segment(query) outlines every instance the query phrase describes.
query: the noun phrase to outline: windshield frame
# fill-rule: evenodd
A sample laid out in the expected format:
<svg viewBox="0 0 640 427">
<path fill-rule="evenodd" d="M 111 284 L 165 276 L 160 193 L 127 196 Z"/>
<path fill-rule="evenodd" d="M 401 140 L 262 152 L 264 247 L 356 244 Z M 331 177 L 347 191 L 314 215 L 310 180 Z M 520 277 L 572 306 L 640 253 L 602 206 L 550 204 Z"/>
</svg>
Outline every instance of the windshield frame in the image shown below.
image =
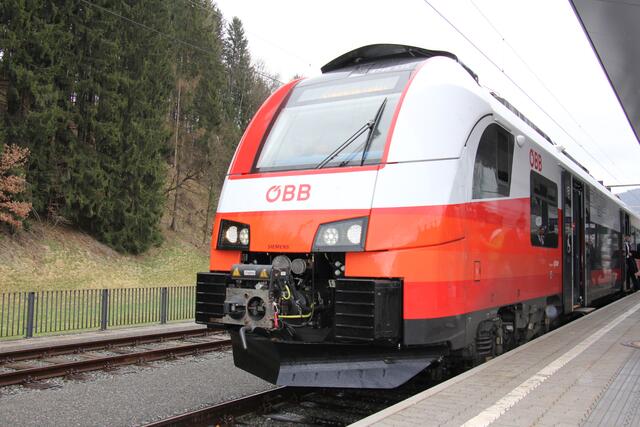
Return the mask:
<svg viewBox="0 0 640 427">
<path fill-rule="evenodd" d="M 383 163 L 388 148 L 389 138 L 393 130 L 396 112 L 402 101 L 403 95 L 411 79 L 414 70 L 403 69 L 365 74 L 353 75 L 337 78 L 328 75 L 309 81 L 303 81 L 293 89 L 279 110 L 265 133 L 259 146 L 255 153 L 251 173 L 290 172 L 314 170 L 316 165 L 312 164 L 264 166 L 258 166 L 264 151 L 267 146 L 274 130 L 278 125 L 279 120 L 288 108 L 292 108 L 335 103 L 372 98 L 392 98 L 393 100 L 387 103 L 382 115 L 387 115 L 388 122 L 380 144 L 379 157 L 369 157 L 369 152 L 364 152 L 364 161 L 357 164 L 325 165 L 324 169 L 363 167 L 375 166 Z M 320 90 L 324 88 L 337 90 L 342 87 L 347 87 L 351 84 L 365 83 L 369 81 L 382 81 L 388 78 L 396 78 L 395 84 L 384 90 L 356 93 L 351 95 L 330 97 L 329 99 L 308 99 L 308 91 Z M 372 110 L 371 120 L 376 120 L 377 110 Z M 336 149 L 342 141 L 336 138 Z M 282 144 L 282 140 L 276 142 Z M 326 154 L 330 154 L 329 150 Z"/>
</svg>

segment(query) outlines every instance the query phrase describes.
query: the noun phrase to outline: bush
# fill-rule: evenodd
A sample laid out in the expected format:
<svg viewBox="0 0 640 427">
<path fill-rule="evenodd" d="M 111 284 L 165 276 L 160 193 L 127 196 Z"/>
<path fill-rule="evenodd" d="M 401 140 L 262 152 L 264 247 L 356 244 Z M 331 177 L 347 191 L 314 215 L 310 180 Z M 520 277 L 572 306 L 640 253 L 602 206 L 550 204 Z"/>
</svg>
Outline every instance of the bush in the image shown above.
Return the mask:
<svg viewBox="0 0 640 427">
<path fill-rule="evenodd" d="M 17 196 L 25 191 L 26 181 L 22 173 L 29 154 L 29 150 L 15 145 L 5 145 L 0 153 L 0 224 L 5 224 L 15 229 L 22 229 L 23 222 L 29 214 L 32 207 L 31 203 L 17 200 Z"/>
</svg>

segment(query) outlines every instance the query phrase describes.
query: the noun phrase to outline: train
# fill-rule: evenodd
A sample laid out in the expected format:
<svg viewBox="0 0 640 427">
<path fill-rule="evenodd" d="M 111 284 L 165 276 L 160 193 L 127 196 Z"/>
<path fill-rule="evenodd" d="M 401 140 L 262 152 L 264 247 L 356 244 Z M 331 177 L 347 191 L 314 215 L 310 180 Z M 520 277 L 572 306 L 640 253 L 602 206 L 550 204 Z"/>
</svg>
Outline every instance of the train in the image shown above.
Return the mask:
<svg viewBox="0 0 640 427">
<path fill-rule="evenodd" d="M 404 45 L 378 44 L 357 48 L 325 64 L 321 76 L 295 80 L 279 88 L 260 107 L 244 133 L 226 175 L 213 227 L 209 271 L 197 274 L 195 322 L 228 329 L 232 339 L 234 363 L 238 367 L 274 384 L 311 387 L 396 388 L 431 366 L 450 360 L 473 364 L 493 358 L 549 330 L 561 317 L 589 311 L 600 301 L 627 290 L 622 249 L 623 235 L 630 234 L 640 244 L 640 217 L 591 176 L 589 172 L 509 102 L 480 85 L 478 76 L 452 53 Z"/>
</svg>

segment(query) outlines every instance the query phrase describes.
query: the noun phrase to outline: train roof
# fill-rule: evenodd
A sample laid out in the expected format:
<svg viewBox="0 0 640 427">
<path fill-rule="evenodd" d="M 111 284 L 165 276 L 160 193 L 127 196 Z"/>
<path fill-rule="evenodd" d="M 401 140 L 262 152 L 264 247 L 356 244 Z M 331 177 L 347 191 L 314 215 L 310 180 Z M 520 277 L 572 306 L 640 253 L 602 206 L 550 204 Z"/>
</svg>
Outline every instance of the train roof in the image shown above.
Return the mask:
<svg viewBox="0 0 640 427">
<path fill-rule="evenodd" d="M 459 60 L 457 56 L 450 52 L 437 50 L 431 50 L 414 46 L 394 44 L 372 44 L 355 49 L 336 58 L 324 65 L 321 69 L 323 74 L 359 65 L 381 61 L 400 61 L 404 59 L 426 59 L 439 56 L 447 57 L 459 63 L 477 82 L 478 78 L 476 74 Z"/>
<path fill-rule="evenodd" d="M 355 49 L 337 57 L 320 68 L 323 74 L 348 70 L 365 65 L 378 65 L 400 64 L 413 60 L 417 63 L 436 57 L 446 57 L 458 63 L 473 79 L 478 84 L 478 88 L 486 94 L 485 98 L 496 114 L 508 122 L 518 131 L 537 143 L 540 147 L 554 156 L 562 167 L 576 174 L 593 187 L 597 188 L 632 216 L 639 218 L 638 214 L 631 209 L 621 200 L 613 194 L 591 175 L 588 170 L 559 145 L 552 141 L 550 137 L 505 99 L 481 86 L 477 74 L 459 60 L 457 56 L 449 51 L 433 50 L 408 45 L 390 44 L 372 44 Z"/>
</svg>

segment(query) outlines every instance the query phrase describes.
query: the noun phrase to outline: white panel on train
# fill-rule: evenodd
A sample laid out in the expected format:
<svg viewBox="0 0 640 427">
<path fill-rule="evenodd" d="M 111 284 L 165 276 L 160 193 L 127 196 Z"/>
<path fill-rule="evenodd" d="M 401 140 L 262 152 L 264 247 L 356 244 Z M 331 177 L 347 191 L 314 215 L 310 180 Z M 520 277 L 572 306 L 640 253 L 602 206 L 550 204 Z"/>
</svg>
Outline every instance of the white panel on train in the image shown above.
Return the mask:
<svg viewBox="0 0 640 427">
<path fill-rule="evenodd" d="M 374 198 L 373 207 L 400 207 L 445 205 L 465 202 L 464 183 L 460 181 L 460 161 L 456 159 L 394 164 L 389 164 L 380 170 Z"/>
<path fill-rule="evenodd" d="M 437 57 L 427 60 L 417 72 L 407 91 L 398 116 L 389 151 L 388 162 L 403 162 L 460 157 L 465 142 L 475 123 L 483 116 L 491 113 L 490 107 L 479 95 L 479 88 L 469 73 L 456 62 L 448 58 Z"/>
<path fill-rule="evenodd" d="M 306 175 L 235 179 L 226 179 L 219 202 L 218 212 L 247 212 L 270 211 L 311 210 L 344 209 L 370 209 L 372 201 L 377 170 L 356 172 L 338 173 L 323 173 Z"/>
</svg>

